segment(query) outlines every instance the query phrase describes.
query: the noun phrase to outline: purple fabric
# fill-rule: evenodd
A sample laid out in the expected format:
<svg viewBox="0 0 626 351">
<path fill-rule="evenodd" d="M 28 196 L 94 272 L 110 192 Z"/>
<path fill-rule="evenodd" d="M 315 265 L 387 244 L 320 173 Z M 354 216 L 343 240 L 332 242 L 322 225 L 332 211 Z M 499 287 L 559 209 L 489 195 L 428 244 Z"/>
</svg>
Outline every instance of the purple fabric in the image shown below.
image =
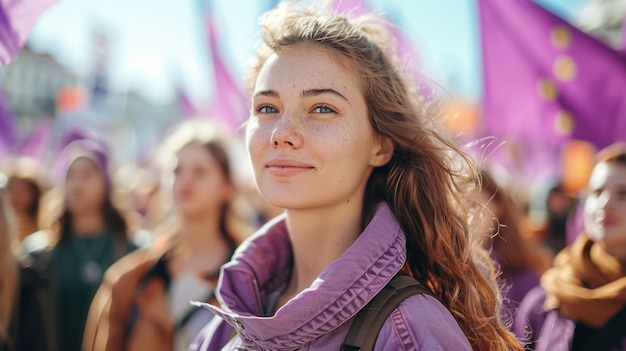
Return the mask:
<svg viewBox="0 0 626 351">
<path fill-rule="evenodd" d="M 100 143 L 93 140 L 84 139 L 80 139 L 72 142 L 63 149 L 58 159 L 60 165 L 62 165 L 62 174 L 58 174 L 59 180 L 65 179 L 68 169 L 75 160 L 80 157 L 84 157 L 93 161 L 103 174 L 107 189 L 111 188 L 112 184 L 109 172 L 109 158 L 107 148 Z"/>
<path fill-rule="evenodd" d="M 519 306 L 528 292 L 532 289 L 539 285 L 539 277 L 534 271 L 527 269 L 512 275 L 503 273 L 500 278 L 503 284 L 502 293 L 504 301 L 504 308 L 502 315 L 508 320 L 512 320 L 517 312 Z"/>
<path fill-rule="evenodd" d="M 546 297 L 545 290 L 539 286 L 530 291 L 524 299 L 521 304 L 514 320 L 513 331 L 520 340 L 534 344 L 533 350 L 538 351 L 569 351 L 572 347 L 575 328 L 575 322 L 562 316 L 558 310 L 544 310 L 544 305 Z M 626 351 L 626 333 L 619 345 L 610 351 Z"/>
<path fill-rule="evenodd" d="M 49 151 L 51 146 L 53 133 L 53 121 L 48 118 L 43 118 L 38 120 L 28 135 L 20 142 L 16 148 L 15 153 L 17 156 L 28 157 L 42 161 L 44 161 L 46 152 Z"/>
<path fill-rule="evenodd" d="M 386 204 L 380 204 L 372 220 L 356 241 L 343 255 L 324 270 L 310 288 L 304 290 L 276 311 L 275 315 L 264 317 L 263 311 L 276 300 L 277 296 L 290 277 L 292 265 L 292 251 L 283 216 L 268 224 L 238 249 L 232 261 L 223 267 L 218 290 L 218 295 L 222 309 L 204 305 L 218 316 L 188 349 L 194 351 L 234 350 L 238 347 L 257 350 L 339 350 L 351 325 L 353 316 L 384 287 L 402 267 L 406 259 L 405 237 Z M 375 350 L 470 350 L 470 345 L 449 311 L 435 299 L 426 295 L 416 295 L 407 299 L 394 311 L 381 330 Z M 234 327 L 238 335 L 229 342 Z"/>
<path fill-rule="evenodd" d="M 199 109 L 199 112 L 206 115 L 232 132 L 237 131 L 249 116 L 250 110 L 249 100 L 241 84 L 241 80 L 234 77 L 231 73 L 226 62 L 219 44 L 215 18 L 209 8 L 205 21 L 207 29 L 207 38 L 209 42 L 215 82 L 215 88 L 212 99 L 208 106 Z"/>
<path fill-rule="evenodd" d="M 9 63 L 18 53 L 26 41 L 29 34 L 37 19 L 40 15 L 54 4 L 57 0 L 0 0 L 0 66 Z"/>
<path fill-rule="evenodd" d="M 563 142 L 572 138 L 586 140 L 601 148 L 620 140 L 626 140 L 626 100 L 623 95 L 626 90 L 626 60 L 619 53 L 561 19 L 530 0 L 479 0 L 484 80 L 484 90 L 482 135 L 493 135 L 502 140 L 517 140 L 522 146 L 540 142 L 549 148 L 559 148 Z M 573 118 L 557 118 L 561 112 L 570 114 Z M 568 121 L 574 121 L 570 129 Z"/>
<path fill-rule="evenodd" d="M 572 345 L 575 323 L 568 319 L 563 318 L 557 310 L 553 310 L 545 311 L 543 306 L 545 301 L 545 291 L 539 286 L 530 291 L 524 299 L 521 304 L 516 315 L 513 327 L 514 332 L 521 341 L 535 343 L 534 351 L 569 351 Z"/>
</svg>

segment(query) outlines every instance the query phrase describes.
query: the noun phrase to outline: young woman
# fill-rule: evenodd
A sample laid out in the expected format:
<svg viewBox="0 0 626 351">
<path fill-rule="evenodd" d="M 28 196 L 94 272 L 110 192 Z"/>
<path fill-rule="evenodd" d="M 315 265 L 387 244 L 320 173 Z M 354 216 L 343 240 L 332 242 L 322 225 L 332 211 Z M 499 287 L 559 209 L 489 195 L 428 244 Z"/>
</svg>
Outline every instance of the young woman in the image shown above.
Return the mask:
<svg viewBox="0 0 626 351">
<path fill-rule="evenodd" d="M 374 17 L 351 21 L 338 15 L 303 8 L 300 4 L 289 3 L 267 14 L 263 23 L 263 42 L 250 78 L 252 99 L 250 119 L 247 124 L 247 143 L 258 188 L 271 204 L 285 209 L 286 214 L 269 223 L 241 247 L 221 272 L 219 293 L 221 308 L 206 306 L 219 315 L 191 346 L 189 350 L 340 350 L 355 315 L 399 272 L 411 275 L 432 290 L 435 296 L 417 294 L 408 298 L 389 316 L 378 335 L 375 350 L 501 350 L 522 348 L 498 318 L 500 301 L 491 262 L 480 247 L 472 244 L 467 217 L 460 192 L 468 181 L 475 181 L 460 168 L 470 162 L 460 150 L 427 126 L 429 117 L 386 50 L 388 41 Z"/>
<path fill-rule="evenodd" d="M 13 318 L 16 311 L 15 304 L 16 299 L 19 294 L 19 284 L 20 278 L 17 257 L 17 236 L 16 219 L 10 207 L 6 189 L 7 182 L 7 178 L 4 174 L 0 173 L 0 268 L 3 272 L 0 281 L 0 350 L 10 350 L 15 348 L 10 344 L 18 340 L 10 340 L 15 337 L 10 330 Z"/>
<path fill-rule="evenodd" d="M 12 205 L 15 211 L 18 221 L 19 237 L 20 241 L 24 239 L 29 235 L 39 230 L 38 223 L 38 219 L 39 205 L 42 194 L 41 187 L 33 177 L 23 176 L 15 174 L 9 177 L 7 188 L 9 192 Z"/>
<path fill-rule="evenodd" d="M 182 144 L 176 155 L 172 193 L 179 222 L 170 243 L 165 249 L 155 248 L 137 251 L 121 260 L 108 271 L 105 281 L 93 301 L 85 331 L 84 351 L 185 350 L 198 332 L 213 316 L 212 312 L 190 305 L 191 300 L 214 301 L 214 292 L 220 266 L 230 258 L 241 235 L 232 225 L 232 213 L 230 206 L 235 192 L 228 153 L 222 140 L 210 134 L 199 133 L 196 129 Z M 172 138 L 177 139 L 185 137 L 190 128 L 196 128 L 195 124 L 183 126 Z"/>
<path fill-rule="evenodd" d="M 626 350 L 626 256 L 626 143 L 612 145 L 599 152 L 588 184 L 584 210 L 584 232 L 555 258 L 554 267 L 541 276 L 541 286 L 530 291 L 523 301 L 516 317 L 514 327 L 519 337 L 528 341 L 527 349 L 556 351 L 575 350 Z"/>
<path fill-rule="evenodd" d="M 30 253 L 34 268 L 38 270 L 47 281 L 41 285 L 39 293 L 47 315 L 47 328 L 50 332 L 53 350 L 74 351 L 81 351 L 82 333 L 91 301 L 101 281 L 104 271 L 117 260 L 135 248 L 127 238 L 127 226 L 124 216 L 113 204 L 111 181 L 108 172 L 108 156 L 106 148 L 100 143 L 89 140 L 76 140 L 65 147 L 58 161 L 66 165 L 63 209 L 53 229 L 54 233 L 58 240 L 53 246 L 45 250 Z"/>
<path fill-rule="evenodd" d="M 21 350 L 44 351 L 49 350 L 46 341 L 46 336 L 42 321 L 41 308 L 35 296 L 35 287 L 38 280 L 35 272 L 25 267 L 21 267 L 18 261 L 19 247 L 18 231 L 16 224 L 16 217 L 12 209 L 6 176 L 0 172 L 0 273 L 0 324 L 0 351 L 17 351 Z"/>
</svg>

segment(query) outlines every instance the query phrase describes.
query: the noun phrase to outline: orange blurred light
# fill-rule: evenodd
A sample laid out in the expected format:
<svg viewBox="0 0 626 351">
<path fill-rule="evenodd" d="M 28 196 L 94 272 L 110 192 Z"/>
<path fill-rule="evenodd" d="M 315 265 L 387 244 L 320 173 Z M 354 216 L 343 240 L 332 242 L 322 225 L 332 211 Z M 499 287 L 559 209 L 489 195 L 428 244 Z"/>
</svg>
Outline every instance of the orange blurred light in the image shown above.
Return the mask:
<svg viewBox="0 0 626 351">
<path fill-rule="evenodd" d="M 562 151 L 562 178 L 565 191 L 572 196 L 576 196 L 587 184 L 593 167 L 593 159 L 596 153 L 596 149 L 594 145 L 588 142 L 579 140 L 571 140 L 564 145 Z"/>
<path fill-rule="evenodd" d="M 58 113 L 66 113 L 77 112 L 83 110 L 87 105 L 87 92 L 84 87 L 76 85 L 74 86 L 66 86 L 61 88 L 57 96 L 56 107 Z"/>
</svg>

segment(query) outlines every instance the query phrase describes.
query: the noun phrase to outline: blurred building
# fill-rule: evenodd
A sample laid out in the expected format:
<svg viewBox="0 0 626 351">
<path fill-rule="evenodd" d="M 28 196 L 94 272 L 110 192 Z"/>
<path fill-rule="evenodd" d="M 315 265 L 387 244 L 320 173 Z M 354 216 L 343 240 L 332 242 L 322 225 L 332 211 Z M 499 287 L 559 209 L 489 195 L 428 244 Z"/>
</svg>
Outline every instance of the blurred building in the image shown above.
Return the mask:
<svg viewBox="0 0 626 351">
<path fill-rule="evenodd" d="M 84 78 L 63 66 L 48 55 L 35 53 L 26 46 L 15 60 L 8 65 L 0 67 L 0 85 L 17 121 L 20 135 L 26 136 L 42 117 L 53 118 L 51 149 L 54 149 L 64 133 L 76 127 L 92 129 L 102 135 L 110 144 L 114 150 L 114 158 L 120 162 L 141 161 L 160 139 L 166 129 L 172 126 L 181 116 L 177 101 L 163 102 L 153 102 L 137 92 L 123 92 L 109 89 L 107 75 L 108 53 L 106 40 L 99 38 L 94 48 L 94 61 L 92 69 Z"/>
<path fill-rule="evenodd" d="M 62 66 L 50 56 L 35 53 L 26 46 L 13 62 L 8 65 L 0 67 L 0 75 L 2 88 L 20 125 L 28 125 L 30 120 L 44 116 L 54 116 L 57 94 L 63 86 L 74 84 L 78 81 L 77 76 Z"/>
</svg>

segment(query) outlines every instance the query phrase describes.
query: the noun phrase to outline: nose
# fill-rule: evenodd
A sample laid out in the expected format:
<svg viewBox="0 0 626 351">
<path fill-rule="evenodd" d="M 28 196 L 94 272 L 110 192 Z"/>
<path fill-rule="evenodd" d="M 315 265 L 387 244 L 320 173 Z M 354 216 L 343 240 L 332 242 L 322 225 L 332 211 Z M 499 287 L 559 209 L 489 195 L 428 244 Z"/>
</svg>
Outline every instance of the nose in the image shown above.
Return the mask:
<svg viewBox="0 0 626 351">
<path fill-rule="evenodd" d="M 277 148 L 284 147 L 296 149 L 301 147 L 303 143 L 303 138 L 300 132 L 300 122 L 297 117 L 286 113 L 277 121 L 271 134 L 270 142 L 272 146 Z"/>
<path fill-rule="evenodd" d="M 600 209 L 606 210 L 611 208 L 614 201 L 614 196 L 611 195 L 609 191 L 603 191 L 599 197 L 598 200 L 598 204 Z"/>
</svg>

